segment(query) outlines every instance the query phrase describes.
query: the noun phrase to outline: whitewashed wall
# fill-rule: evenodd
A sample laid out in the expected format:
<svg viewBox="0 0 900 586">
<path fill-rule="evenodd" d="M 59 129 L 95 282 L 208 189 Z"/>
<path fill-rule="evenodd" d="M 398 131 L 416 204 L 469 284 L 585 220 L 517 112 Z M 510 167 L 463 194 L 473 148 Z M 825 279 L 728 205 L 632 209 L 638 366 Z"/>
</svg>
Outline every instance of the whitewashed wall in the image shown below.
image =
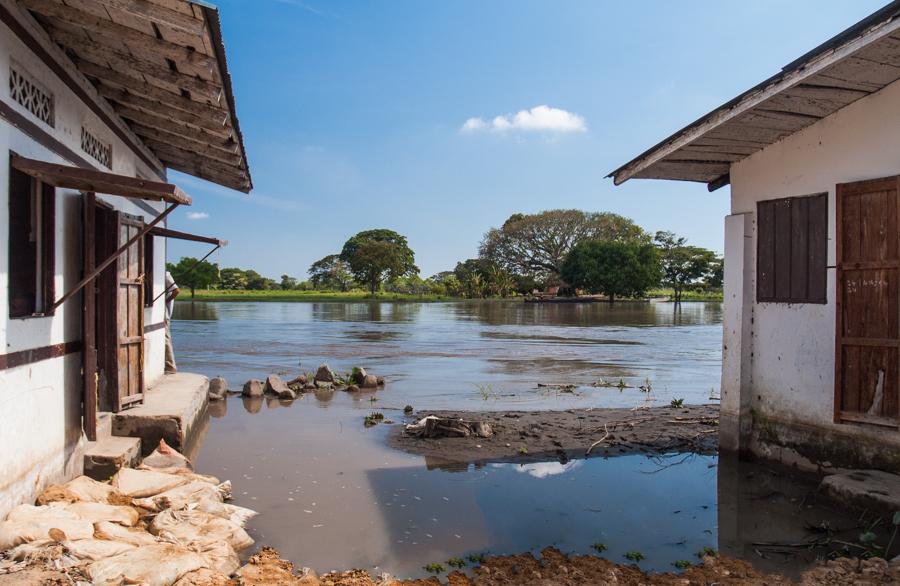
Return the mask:
<svg viewBox="0 0 900 586">
<path fill-rule="evenodd" d="M 81 353 L 74 354 L 0 371 L 0 519 L 16 504 L 29 501 L 45 486 L 81 472 L 84 441 L 81 422 Z M 72 150 L 91 160 L 80 148 L 80 135 L 82 123 L 113 145 L 113 173 L 155 179 L 154 174 L 71 91 L 4 26 L 0 25 L 0 99 L 36 123 Z M 8 243 L 9 233 L 8 200 L 9 171 L 7 162 L 10 150 L 26 157 L 62 164 L 72 164 L 36 142 L 17 128 L 0 118 L 0 355 L 81 339 L 81 297 L 76 296 L 59 308 L 53 317 L 10 319 L 8 309 Z M 55 290 L 58 297 L 71 288 L 80 277 L 82 258 L 81 195 L 70 191 L 57 190 Z M 11 61 L 26 70 L 55 96 L 55 125 L 51 128 L 38 120 L 10 97 L 8 80 Z M 148 334 L 145 357 L 146 381 L 150 384 L 163 373 L 164 331 L 158 330 Z M 155 292 L 162 292 L 165 258 L 165 241 L 156 237 L 154 260 Z M 124 197 L 100 197 L 121 211 L 151 219 L 146 211 Z M 161 300 L 145 313 L 145 325 L 160 323 L 164 317 L 164 308 Z M 152 207 L 161 211 L 164 205 L 156 203 Z"/>
<path fill-rule="evenodd" d="M 833 424 L 835 329 L 835 184 L 900 174 L 900 81 L 877 93 L 858 101 L 809 127 L 733 165 L 731 169 L 732 214 L 755 214 L 757 201 L 827 192 L 829 197 L 827 304 L 755 303 L 756 223 L 752 222 L 751 237 L 743 240 L 748 250 L 728 249 L 726 264 L 741 262 L 740 254 L 751 261 L 747 265 L 751 295 L 742 297 L 752 303 L 751 312 L 740 312 L 732 305 L 741 303 L 740 297 L 726 297 L 725 347 L 751 349 L 749 380 L 744 380 L 740 393 L 749 394 L 749 408 L 776 420 L 808 424 L 828 433 L 857 435 L 900 444 L 900 433 L 882 428 Z M 734 361 L 748 360 L 746 353 L 724 352 L 726 373 L 739 371 Z M 734 320 L 741 315 L 751 322 L 749 328 L 736 327 Z M 734 283 L 726 283 L 726 291 L 734 287 Z"/>
</svg>

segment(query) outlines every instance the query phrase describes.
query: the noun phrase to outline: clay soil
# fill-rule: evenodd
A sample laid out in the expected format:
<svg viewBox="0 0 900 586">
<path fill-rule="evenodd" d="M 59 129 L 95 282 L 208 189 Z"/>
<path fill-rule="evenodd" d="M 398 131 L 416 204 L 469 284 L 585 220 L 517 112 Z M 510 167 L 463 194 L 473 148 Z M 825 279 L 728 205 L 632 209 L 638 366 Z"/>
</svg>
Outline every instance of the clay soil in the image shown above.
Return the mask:
<svg viewBox="0 0 900 586">
<path fill-rule="evenodd" d="M 590 451 L 590 456 L 609 456 L 638 453 L 653 454 L 688 452 L 715 454 L 718 448 L 718 405 L 691 405 L 683 408 L 659 407 L 638 410 L 605 408 L 538 412 L 512 411 L 489 412 L 451 411 L 428 411 L 417 414 L 415 419 L 431 415 L 475 421 L 485 421 L 491 425 L 493 435 L 487 438 L 475 437 L 418 438 L 404 434 L 402 425 L 393 426 L 387 442 L 394 448 L 427 457 L 431 463 L 447 462 L 474 463 L 497 461 L 536 461 L 556 458 L 562 460 L 585 457 L 588 448 L 597 441 L 607 437 Z"/>
</svg>

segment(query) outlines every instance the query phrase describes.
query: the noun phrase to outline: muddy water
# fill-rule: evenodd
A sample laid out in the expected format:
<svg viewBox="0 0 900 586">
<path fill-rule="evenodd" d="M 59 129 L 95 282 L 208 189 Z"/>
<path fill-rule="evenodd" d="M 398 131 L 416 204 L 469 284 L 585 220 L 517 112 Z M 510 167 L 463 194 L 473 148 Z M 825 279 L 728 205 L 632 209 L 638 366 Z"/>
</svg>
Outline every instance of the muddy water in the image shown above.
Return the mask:
<svg viewBox="0 0 900 586">
<path fill-rule="evenodd" d="M 666 304 L 533 306 L 520 303 L 487 302 L 426 304 L 308 303 L 176 303 L 173 331 L 180 369 L 225 377 L 236 389 L 248 378 L 313 369 L 323 360 L 342 371 L 358 364 L 389 379 L 384 391 L 352 395 L 340 392 L 308 394 L 294 402 L 234 397 L 210 407 L 212 418 L 195 462 L 199 470 L 233 480 L 237 503 L 260 511 L 249 529 L 259 543 L 273 546 L 295 563 L 321 571 L 358 567 L 406 576 L 422 575 L 422 565 L 472 553 L 518 553 L 554 545 L 567 552 L 589 553 L 593 543 L 604 543 L 609 557 L 620 562 L 627 551 L 641 551 L 643 568 L 664 571 L 706 546 L 724 546 L 759 563 L 796 568 L 793 558 L 761 557 L 743 535 L 765 541 L 767 526 L 777 527 L 778 539 L 828 513 L 806 508 L 810 486 L 793 480 L 786 484 L 795 492 L 773 503 L 759 497 L 748 480 L 737 490 L 716 491 L 723 482 L 716 457 L 685 455 L 651 459 L 636 456 L 568 462 L 500 463 L 478 467 L 442 464 L 388 449 L 383 441 L 389 426 L 363 427 L 365 414 L 378 409 L 390 420 L 401 421 L 404 404 L 421 409 L 549 409 L 667 403 L 675 396 L 697 404 L 718 393 L 722 315 L 718 304 L 685 304 L 679 312 Z M 635 388 L 649 379 L 653 391 L 585 386 L 600 378 L 625 382 Z M 539 381 L 582 384 L 575 393 L 547 392 L 535 386 Z M 753 514 L 763 501 L 771 521 Z M 732 465 L 724 486 L 732 486 L 738 472 Z"/>
</svg>

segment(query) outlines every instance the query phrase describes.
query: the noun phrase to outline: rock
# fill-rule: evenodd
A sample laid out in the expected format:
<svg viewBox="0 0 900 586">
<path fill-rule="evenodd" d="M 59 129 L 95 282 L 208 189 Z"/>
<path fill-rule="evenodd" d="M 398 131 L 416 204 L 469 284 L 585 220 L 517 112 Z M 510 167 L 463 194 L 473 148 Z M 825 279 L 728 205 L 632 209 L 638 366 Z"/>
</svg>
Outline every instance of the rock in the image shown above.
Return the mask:
<svg viewBox="0 0 900 586">
<path fill-rule="evenodd" d="M 316 380 L 315 382 L 314 380 L 314 387 L 318 389 L 333 389 L 334 385 L 333 382 L 329 382 Z"/>
<path fill-rule="evenodd" d="M 301 392 L 306 386 L 308 382 L 307 375 L 302 374 L 287 382 L 287 386 L 296 392 Z"/>
<path fill-rule="evenodd" d="M 228 386 L 226 380 L 221 377 L 216 377 L 211 379 L 209 383 L 208 396 L 210 400 L 222 400 L 227 396 Z"/>
<path fill-rule="evenodd" d="M 482 421 L 468 421 L 431 415 L 424 418 L 416 423 L 405 426 L 404 433 L 409 436 L 425 438 L 468 437 L 473 435 L 483 438 L 491 437 L 493 433 L 490 425 Z"/>
<path fill-rule="evenodd" d="M 265 392 L 277 395 L 279 399 L 288 399 L 292 400 L 296 398 L 296 392 L 292 389 L 277 375 L 272 374 L 267 377 L 265 385 Z"/>
<path fill-rule="evenodd" d="M 303 385 L 303 390 L 315 390 L 319 387 L 313 382 L 308 382 Z"/>
<path fill-rule="evenodd" d="M 359 386 L 362 388 L 375 388 L 378 386 L 377 377 L 373 375 L 367 374 L 364 378 L 362 382 Z"/>
<path fill-rule="evenodd" d="M 331 368 L 326 364 L 322 364 L 318 369 L 315 375 L 314 380 L 318 382 L 322 382 L 335 383 L 335 375 Z"/>
<path fill-rule="evenodd" d="M 379 386 L 384 386 L 385 384 L 385 378 L 382 376 L 377 376 L 376 378 L 378 387 Z"/>
<path fill-rule="evenodd" d="M 349 392 L 359 392 L 360 390 L 359 386 L 356 385 L 356 384 L 352 384 L 347 387 L 346 391 Z"/>
<path fill-rule="evenodd" d="M 246 397 L 261 397 L 264 393 L 264 389 L 263 382 L 257 379 L 251 379 L 244 384 L 242 391 L 242 395 Z"/>
<path fill-rule="evenodd" d="M 364 368 L 360 367 L 354 368 L 350 378 L 352 382 L 358 385 L 362 385 L 365 379 L 368 374 Z"/>
<path fill-rule="evenodd" d="M 893 474 L 878 470 L 855 470 L 848 472 L 826 476 L 822 481 L 820 487 L 830 498 L 850 507 L 862 509 L 867 508 L 888 510 L 893 511 L 900 510 L 900 475 Z"/>
</svg>

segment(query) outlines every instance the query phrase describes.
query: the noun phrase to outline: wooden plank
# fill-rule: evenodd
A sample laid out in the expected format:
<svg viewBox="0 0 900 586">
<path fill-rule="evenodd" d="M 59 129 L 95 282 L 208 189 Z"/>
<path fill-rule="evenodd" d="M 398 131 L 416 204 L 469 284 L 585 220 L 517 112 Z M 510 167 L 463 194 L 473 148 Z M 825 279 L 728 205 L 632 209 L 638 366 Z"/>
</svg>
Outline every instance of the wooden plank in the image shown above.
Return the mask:
<svg viewBox="0 0 900 586">
<path fill-rule="evenodd" d="M 70 189 L 160 201 L 177 204 L 191 205 L 191 198 L 175 185 L 93 170 L 50 163 L 13 155 L 11 159 L 13 167 L 51 185 Z"/>
<path fill-rule="evenodd" d="M 820 118 L 826 117 L 858 99 L 867 95 L 867 92 L 848 91 L 844 93 L 839 90 L 827 88 L 806 87 L 794 88 L 771 98 L 762 104 L 766 110 L 776 110 L 803 114 Z"/>
<path fill-rule="evenodd" d="M 165 115 L 165 114 L 136 109 L 126 105 L 114 103 L 113 108 L 121 117 L 147 126 L 160 128 L 173 133 L 189 136 L 195 133 L 199 127 L 179 119 L 174 119 Z M 233 129 L 229 126 L 204 123 L 203 130 L 216 136 L 220 139 L 227 139 L 233 137 Z"/>
<path fill-rule="evenodd" d="M 168 166 L 172 169 L 196 176 L 233 189 L 247 193 L 251 186 L 250 182 L 245 174 L 237 173 L 226 173 L 211 169 L 195 163 L 188 163 L 184 161 L 169 161 Z"/>
<path fill-rule="evenodd" d="M 762 201 L 757 203 L 757 301 L 773 300 L 775 296 L 775 242 L 774 219 L 774 207 L 772 201 Z"/>
<path fill-rule="evenodd" d="M 221 247 L 227 245 L 227 241 L 211 237 L 207 237 L 188 233 L 160 227 L 155 227 L 150 232 L 151 235 L 160 237 L 180 239 L 211 244 Z"/>
<path fill-rule="evenodd" d="M 791 289 L 791 249 L 792 245 L 791 230 L 791 200 L 787 199 L 773 201 L 774 225 L 774 235 L 775 239 L 774 250 L 775 267 L 774 276 L 774 289 L 776 299 L 785 300 L 790 299 Z"/>
<path fill-rule="evenodd" d="M 900 79 L 900 67 L 866 59 L 856 56 L 852 56 L 837 63 L 820 74 L 822 78 L 836 80 L 842 85 L 854 86 L 864 89 L 871 89 L 876 91 Z"/>
<path fill-rule="evenodd" d="M 809 301 L 816 303 L 827 303 L 827 265 L 828 243 L 828 193 L 809 198 L 809 220 L 808 273 L 807 280 Z"/>
<path fill-rule="evenodd" d="M 152 99 L 100 83 L 97 87 L 100 94 L 112 102 L 128 107 L 137 108 L 152 112 L 158 112 L 162 115 L 187 122 L 204 128 L 211 127 L 217 129 L 227 126 L 227 112 L 219 109 L 210 107 L 186 98 L 180 98 L 168 92 L 160 91 L 169 94 L 172 98 L 167 97 L 163 100 Z"/>
<path fill-rule="evenodd" d="M 89 441 L 97 441 L 97 361 L 96 338 L 96 287 L 87 287 L 83 294 L 83 346 L 82 367 L 83 385 L 82 408 L 82 423 L 85 434 Z M 83 268 L 84 274 L 90 274 L 95 268 L 96 245 L 95 241 L 96 231 L 95 218 L 96 198 L 93 193 L 87 193 L 83 199 Z"/>
<path fill-rule="evenodd" d="M 790 279 L 789 283 L 791 300 L 807 301 L 809 297 L 808 279 L 809 275 L 809 246 L 810 242 L 809 225 L 809 198 L 799 197 L 792 200 L 790 208 L 790 224 L 791 238 L 790 261 Z"/>
<path fill-rule="evenodd" d="M 673 161 L 665 160 L 658 163 L 636 175 L 637 178 L 650 178 L 682 180 L 701 180 L 707 182 L 711 181 L 730 171 L 730 164 L 726 162 L 701 162 Z"/>
<path fill-rule="evenodd" d="M 843 235 L 838 244 L 841 250 L 842 262 L 846 264 L 862 261 L 860 249 L 861 245 L 860 224 L 861 213 L 860 206 L 860 195 L 843 192 L 842 194 L 843 203 L 842 205 L 843 217 L 841 225 Z"/>
<path fill-rule="evenodd" d="M 872 416 L 858 413 L 859 412 L 841 412 L 838 416 L 838 422 L 847 422 L 867 424 L 893 428 L 900 426 L 896 418 Z"/>
<path fill-rule="evenodd" d="M 842 397 L 842 402 L 839 406 L 839 410 L 843 412 L 847 411 L 856 412 L 859 410 L 859 394 L 858 390 L 860 386 L 860 348 L 852 346 L 844 346 L 842 354 L 842 364 L 843 380 L 839 381 L 843 391 Z"/>
<path fill-rule="evenodd" d="M 216 60 L 193 49 L 153 37 L 130 27 L 113 22 L 70 7 L 53 0 L 19 0 L 26 8 L 38 14 L 55 18 L 80 26 L 92 33 L 108 39 L 110 44 L 123 43 L 135 54 L 145 53 L 161 55 L 177 62 L 184 62 L 211 72 L 218 66 Z"/>
<path fill-rule="evenodd" d="M 843 390 L 845 386 L 844 379 L 846 375 L 843 364 L 845 359 L 844 354 L 846 350 L 843 344 L 843 319 L 843 298 L 844 278 L 843 273 L 844 251 L 844 217 L 845 197 L 842 184 L 837 184 L 836 188 L 835 215 L 835 277 L 836 281 L 835 304 L 835 334 L 834 375 L 834 397 L 832 415 L 833 422 L 838 424 L 841 420 L 841 413 L 843 409 L 844 395 Z"/>
<path fill-rule="evenodd" d="M 206 149 L 194 151 L 185 149 L 170 143 L 158 141 L 150 138 L 144 138 L 145 144 L 156 152 L 174 156 L 187 158 L 192 156 L 203 160 L 210 165 L 216 165 L 221 164 L 224 169 L 231 169 L 240 170 L 243 159 L 240 155 L 234 154 L 230 154 L 210 149 Z"/>
<path fill-rule="evenodd" d="M 220 171 L 226 173 L 232 173 L 239 175 L 243 170 L 239 164 L 240 157 L 234 156 L 235 162 L 224 162 L 198 153 L 194 153 L 169 145 L 152 141 L 148 141 L 148 145 L 165 161 L 187 161 L 202 165 L 207 168 Z"/>
<path fill-rule="evenodd" d="M 145 0 L 94 0 L 100 4 L 118 9 L 148 20 L 157 24 L 169 27 L 191 35 L 200 36 L 205 33 L 205 22 L 182 12 L 176 11 L 161 5 L 152 3 Z"/>
<path fill-rule="evenodd" d="M 172 133 L 162 129 L 149 127 L 132 121 L 130 125 L 133 131 L 140 137 L 168 143 L 183 149 L 205 153 L 216 151 L 227 154 L 238 154 L 238 144 L 232 139 L 224 139 L 199 131 L 190 137 L 179 134 Z"/>
</svg>

